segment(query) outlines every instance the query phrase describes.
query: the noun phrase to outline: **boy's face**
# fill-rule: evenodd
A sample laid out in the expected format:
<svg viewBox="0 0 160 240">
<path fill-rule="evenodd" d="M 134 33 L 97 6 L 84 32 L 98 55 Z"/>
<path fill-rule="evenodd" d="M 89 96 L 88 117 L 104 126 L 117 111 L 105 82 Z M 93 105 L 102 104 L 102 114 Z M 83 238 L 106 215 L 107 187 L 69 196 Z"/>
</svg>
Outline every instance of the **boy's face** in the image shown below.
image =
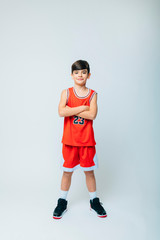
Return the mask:
<svg viewBox="0 0 160 240">
<path fill-rule="evenodd" d="M 77 85 L 81 85 L 82 86 L 86 84 L 87 79 L 89 79 L 91 74 L 90 72 L 88 75 L 88 71 L 87 69 L 84 69 L 80 70 L 74 70 L 72 75 L 71 73 L 71 75 L 74 81 Z"/>
</svg>

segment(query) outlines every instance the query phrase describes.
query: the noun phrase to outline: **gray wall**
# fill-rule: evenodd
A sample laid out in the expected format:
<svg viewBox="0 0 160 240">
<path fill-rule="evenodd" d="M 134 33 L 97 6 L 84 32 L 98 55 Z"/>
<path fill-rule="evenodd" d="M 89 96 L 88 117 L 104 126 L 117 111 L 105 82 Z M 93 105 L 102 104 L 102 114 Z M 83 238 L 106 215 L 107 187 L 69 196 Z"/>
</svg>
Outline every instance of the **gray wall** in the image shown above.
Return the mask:
<svg viewBox="0 0 160 240">
<path fill-rule="evenodd" d="M 97 192 L 103 202 L 107 203 L 106 207 L 112 212 L 114 200 L 118 210 L 123 209 L 137 215 L 136 226 L 142 225 L 142 229 L 129 227 L 127 236 L 125 230 L 125 222 L 127 218 L 124 217 L 124 232 L 115 226 L 108 236 L 110 240 L 116 239 L 131 240 L 132 236 L 137 239 L 158 239 L 158 186 L 159 178 L 158 174 L 159 140 L 159 123 L 160 119 L 159 104 L 159 44 L 160 40 L 159 25 L 159 1 L 154 0 L 115 1 L 47 1 L 0 1 L 0 110 L 0 181 L 0 192 L 3 209 L 9 210 L 7 206 L 14 206 L 15 195 L 20 203 L 32 196 L 36 199 L 48 196 L 49 205 L 53 202 L 53 208 L 59 196 L 61 173 L 60 169 L 61 145 L 61 140 L 63 129 L 63 118 L 58 117 L 58 107 L 61 91 L 74 85 L 70 75 L 71 66 L 74 61 L 81 59 L 89 61 L 91 71 L 91 76 L 86 85 L 98 92 L 98 114 L 93 123 L 97 145 L 97 153 L 99 161 L 99 168 L 95 172 L 97 183 Z M 75 171 L 68 199 L 77 201 L 85 198 L 87 202 L 89 198 L 85 184 L 84 175 L 79 169 Z M 21 235 L 18 235 L 14 227 L 12 234 L 6 231 L 9 225 L 2 220 L 4 226 L 2 234 L 3 239 L 24 239 L 25 227 L 21 231 Z M 57 232 L 48 232 L 47 238 L 41 231 L 38 239 L 52 239 Z M 19 221 L 14 214 L 14 222 Z M 22 200 L 19 196 L 26 196 Z M 30 233 L 35 231 L 31 228 Z M 31 201 L 29 207 L 33 206 Z M 101 231 L 105 232 L 105 228 Z"/>
</svg>

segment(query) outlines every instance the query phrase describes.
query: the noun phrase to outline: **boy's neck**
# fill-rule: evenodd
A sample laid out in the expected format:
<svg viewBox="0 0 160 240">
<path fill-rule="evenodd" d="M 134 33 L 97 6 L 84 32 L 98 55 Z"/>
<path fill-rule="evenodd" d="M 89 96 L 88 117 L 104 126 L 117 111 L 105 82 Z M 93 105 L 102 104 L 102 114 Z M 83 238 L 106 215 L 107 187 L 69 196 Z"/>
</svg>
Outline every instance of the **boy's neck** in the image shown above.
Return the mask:
<svg viewBox="0 0 160 240">
<path fill-rule="evenodd" d="M 76 84 L 74 84 L 74 87 L 77 91 L 82 92 L 86 90 L 87 89 L 88 89 L 85 85 L 81 86 Z"/>
</svg>

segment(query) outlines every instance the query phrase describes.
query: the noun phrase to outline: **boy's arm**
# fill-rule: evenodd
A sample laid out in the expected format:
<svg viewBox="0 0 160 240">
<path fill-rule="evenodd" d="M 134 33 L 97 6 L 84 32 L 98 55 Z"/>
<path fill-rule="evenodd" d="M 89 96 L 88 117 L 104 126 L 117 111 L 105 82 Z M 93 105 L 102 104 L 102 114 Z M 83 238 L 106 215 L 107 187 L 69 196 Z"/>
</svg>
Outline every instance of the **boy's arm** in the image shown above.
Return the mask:
<svg viewBox="0 0 160 240">
<path fill-rule="evenodd" d="M 76 115 L 84 111 L 89 110 L 89 106 L 85 106 L 83 105 L 76 107 L 71 108 L 71 107 L 66 106 L 67 96 L 67 94 L 66 89 L 62 91 L 61 96 L 61 97 L 58 108 L 58 112 L 60 117 L 65 117 L 69 116 Z"/>
<path fill-rule="evenodd" d="M 98 109 L 97 102 L 97 92 L 93 97 L 90 103 L 90 106 L 89 111 L 84 111 L 78 114 L 77 115 L 77 116 L 87 119 L 94 120 L 96 118 Z"/>
</svg>

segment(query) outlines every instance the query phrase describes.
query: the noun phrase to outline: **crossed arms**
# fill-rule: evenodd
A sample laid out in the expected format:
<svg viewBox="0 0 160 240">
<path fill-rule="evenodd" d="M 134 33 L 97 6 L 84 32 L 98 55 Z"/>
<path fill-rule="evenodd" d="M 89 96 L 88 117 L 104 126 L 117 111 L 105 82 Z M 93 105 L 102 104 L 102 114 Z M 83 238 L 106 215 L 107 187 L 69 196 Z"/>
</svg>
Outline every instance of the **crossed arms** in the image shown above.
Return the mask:
<svg viewBox="0 0 160 240">
<path fill-rule="evenodd" d="M 71 108 L 73 107 L 66 106 L 67 95 L 66 90 L 66 89 L 62 91 L 61 96 L 61 97 L 58 108 L 58 112 L 60 117 L 65 117 L 74 115 L 87 119 L 94 120 L 96 117 L 98 109 L 97 104 L 97 94 L 95 94 L 91 101 L 90 106 L 83 105 L 76 107 Z"/>
</svg>

